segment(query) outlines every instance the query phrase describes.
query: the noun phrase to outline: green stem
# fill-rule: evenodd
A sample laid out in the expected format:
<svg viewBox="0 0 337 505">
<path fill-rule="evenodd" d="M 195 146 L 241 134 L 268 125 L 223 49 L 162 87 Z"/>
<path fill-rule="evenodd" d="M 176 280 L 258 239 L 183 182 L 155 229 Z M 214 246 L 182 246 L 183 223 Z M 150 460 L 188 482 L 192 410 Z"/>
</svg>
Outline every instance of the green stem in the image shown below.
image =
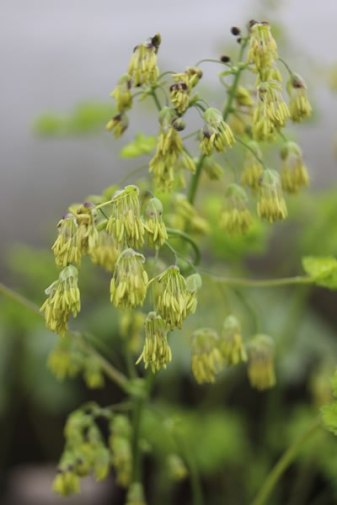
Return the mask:
<svg viewBox="0 0 337 505">
<path fill-rule="evenodd" d="M 156 93 L 155 88 L 152 88 L 150 93 L 153 98 L 153 99 L 158 110 L 159 111 L 161 111 L 162 108 L 159 100 Z"/>
<path fill-rule="evenodd" d="M 140 433 L 141 417 L 144 401 L 144 399 L 134 399 L 133 419 L 132 442 L 132 459 L 133 463 L 132 478 L 132 482 L 141 482 L 141 455 L 139 441 L 140 437 Z"/>
<path fill-rule="evenodd" d="M 227 102 L 223 113 L 223 118 L 225 122 L 232 111 L 232 106 L 236 93 L 242 71 L 247 67 L 243 66 L 239 67 L 236 73 L 231 87 L 230 88 Z M 249 38 L 247 36 L 247 38 L 243 40 L 240 50 L 239 57 L 238 56 L 239 65 L 243 58 L 244 52 L 248 43 Z"/>
<path fill-rule="evenodd" d="M 169 235 L 178 237 L 187 242 L 191 245 L 195 254 L 194 263 L 194 265 L 198 265 L 200 263 L 201 255 L 199 248 L 192 238 L 186 233 L 181 230 L 179 230 L 171 228 L 167 228 L 167 232 Z"/>
<path fill-rule="evenodd" d="M 196 172 L 192 176 L 189 188 L 187 197 L 188 201 L 192 204 L 194 203 L 201 173 L 203 164 L 206 157 L 205 155 L 201 155 L 198 161 L 196 168 Z"/>
<path fill-rule="evenodd" d="M 251 152 L 256 159 L 262 166 L 266 171 L 267 168 L 263 160 L 259 157 L 251 146 L 238 137 L 236 136 L 235 138 L 237 142 L 244 146 L 245 148 Z"/>
<path fill-rule="evenodd" d="M 214 282 L 223 283 L 230 286 L 260 287 L 274 287 L 292 285 L 296 285 L 313 284 L 314 280 L 309 277 L 303 276 L 290 277 L 286 278 L 266 279 L 255 279 L 237 278 L 233 278 L 219 277 L 207 274 L 211 277 Z"/>
<path fill-rule="evenodd" d="M 264 505 L 269 497 L 275 486 L 282 475 L 300 451 L 302 447 L 320 427 L 320 420 L 318 419 L 287 449 L 273 468 L 267 477 L 257 495 L 251 505 Z"/>
<path fill-rule="evenodd" d="M 119 371 L 90 345 L 80 333 L 76 332 L 68 331 L 67 334 L 74 338 L 76 338 L 83 350 L 95 356 L 100 363 L 100 365 L 110 379 L 127 392 L 128 381 L 127 377 Z M 8 298 L 25 307 L 41 318 L 44 318 L 38 306 L 17 292 L 6 286 L 2 283 L 0 283 L 0 293 L 1 293 Z"/>
</svg>

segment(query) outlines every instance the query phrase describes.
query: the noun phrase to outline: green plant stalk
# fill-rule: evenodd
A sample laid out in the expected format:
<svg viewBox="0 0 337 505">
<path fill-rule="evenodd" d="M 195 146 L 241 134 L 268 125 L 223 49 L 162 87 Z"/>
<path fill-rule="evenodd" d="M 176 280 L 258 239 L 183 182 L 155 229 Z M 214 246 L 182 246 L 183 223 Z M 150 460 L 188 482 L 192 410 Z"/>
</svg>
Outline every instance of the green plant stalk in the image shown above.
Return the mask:
<svg viewBox="0 0 337 505">
<path fill-rule="evenodd" d="M 196 173 L 192 176 L 187 196 L 188 201 L 192 204 L 194 203 L 199 183 L 203 165 L 206 156 L 202 155 L 199 159 L 196 168 Z M 223 113 L 223 118 L 225 122 L 229 115 L 232 110 L 232 104 L 235 97 L 241 74 L 245 67 L 239 67 L 235 75 L 232 86 L 230 87 L 229 92 L 227 103 Z M 244 52 L 248 42 L 248 36 L 242 43 L 239 55 L 239 64 L 243 57 Z"/>
<path fill-rule="evenodd" d="M 257 495 L 251 505 L 264 505 L 269 497 L 275 486 L 282 475 L 300 451 L 302 447 L 320 427 L 320 419 L 317 419 L 308 429 L 308 430 L 301 435 L 284 453 L 273 468 L 267 477 Z"/>
<path fill-rule="evenodd" d="M 72 338 L 76 338 L 82 349 L 96 357 L 105 373 L 110 379 L 121 387 L 124 391 L 128 392 L 128 380 L 126 376 L 120 372 L 88 343 L 80 333 L 69 331 L 67 332 Z M 23 296 L 0 282 L 0 293 L 1 293 L 8 298 L 23 306 L 41 318 L 44 318 L 38 306 Z"/>
<path fill-rule="evenodd" d="M 305 276 L 300 276 L 280 278 L 270 279 L 257 279 L 235 278 L 231 278 L 209 275 L 214 282 L 219 283 L 223 283 L 229 286 L 257 287 L 279 287 L 291 285 L 303 285 L 314 284 L 315 280 L 309 277 Z"/>
<path fill-rule="evenodd" d="M 191 245 L 195 254 L 194 263 L 194 265 L 198 265 L 200 263 L 201 255 L 199 248 L 192 238 L 186 233 L 184 231 L 171 228 L 167 228 L 167 231 L 168 235 L 174 236 L 178 237 L 187 242 Z"/>
</svg>

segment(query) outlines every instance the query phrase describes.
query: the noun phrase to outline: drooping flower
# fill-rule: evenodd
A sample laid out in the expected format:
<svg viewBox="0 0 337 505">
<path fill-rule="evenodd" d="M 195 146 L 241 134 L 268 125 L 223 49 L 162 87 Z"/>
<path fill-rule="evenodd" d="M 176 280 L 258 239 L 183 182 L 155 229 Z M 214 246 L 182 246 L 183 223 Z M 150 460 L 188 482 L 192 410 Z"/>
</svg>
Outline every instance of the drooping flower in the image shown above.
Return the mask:
<svg viewBox="0 0 337 505">
<path fill-rule="evenodd" d="M 244 162 L 243 171 L 241 175 L 241 183 L 255 190 L 259 187 L 261 181 L 261 177 L 263 172 L 263 164 L 258 160 L 262 160 L 262 153 L 258 143 L 254 141 L 250 141 L 247 143 L 250 149 L 246 149 L 245 157 Z"/>
<path fill-rule="evenodd" d="M 250 26 L 249 48 L 248 50 L 247 61 L 254 63 L 258 70 L 262 70 L 267 67 L 270 67 L 278 57 L 277 45 L 271 31 L 270 25 L 266 22 L 253 22 Z"/>
<path fill-rule="evenodd" d="M 279 174 L 275 170 L 264 170 L 259 190 L 257 206 L 257 212 L 260 218 L 265 219 L 271 223 L 278 220 L 284 220 L 287 216 L 287 207 L 283 196 L 280 178 Z"/>
<path fill-rule="evenodd" d="M 196 208 L 187 199 L 186 195 L 179 193 L 175 193 L 173 200 L 173 205 L 174 213 L 170 217 L 170 222 L 173 227 L 178 229 L 185 230 L 187 226 L 189 230 L 195 233 L 203 234 L 207 234 L 209 231 L 209 224 L 206 219 L 202 217 Z"/>
<path fill-rule="evenodd" d="M 234 183 L 227 186 L 225 193 L 226 201 L 225 209 L 223 211 L 221 215 L 220 226 L 230 234 L 245 234 L 250 229 L 252 222 L 252 216 L 247 206 L 248 200 L 246 193 L 242 187 Z"/>
<path fill-rule="evenodd" d="M 281 177 L 282 189 L 290 193 L 296 193 L 303 187 L 309 186 L 309 178 L 307 168 L 303 160 L 302 150 L 296 143 L 287 141 L 283 146 L 280 153 L 282 161 L 281 172 Z"/>
<path fill-rule="evenodd" d="M 154 282 L 154 287 L 155 307 L 157 312 L 163 319 L 171 330 L 175 327 L 181 328 L 183 321 L 188 315 L 188 306 L 190 298 L 189 293 L 187 290 L 185 278 L 180 273 L 178 266 L 169 266 L 163 273 L 158 276 Z"/>
<path fill-rule="evenodd" d="M 85 202 L 84 204 L 80 205 L 76 208 L 76 219 L 78 226 L 78 238 L 81 248 L 83 254 L 88 254 L 90 248 L 94 248 L 97 242 L 98 238 L 98 231 L 95 225 L 95 221 L 96 211 L 95 206 L 90 202 Z"/>
<path fill-rule="evenodd" d="M 229 315 L 225 320 L 223 324 L 222 332 L 220 337 L 219 348 L 223 358 L 227 364 L 231 365 L 235 365 L 243 361 L 247 361 L 247 353 L 244 344 L 241 331 L 241 327 L 240 323 L 237 318 L 233 315 Z"/>
<path fill-rule="evenodd" d="M 223 119 L 220 111 L 214 108 L 208 108 L 204 113 L 205 125 L 201 133 L 200 149 L 203 155 L 210 155 L 214 149 L 219 152 L 221 152 L 229 148 L 234 144 L 235 140 L 234 136 L 230 127 Z"/>
<path fill-rule="evenodd" d="M 279 83 L 275 81 L 268 82 L 261 82 L 258 87 L 258 102 L 253 115 L 253 124 L 252 131 L 254 140 L 260 141 L 273 139 L 277 130 L 283 127 L 290 116 L 289 110 L 287 105 L 283 99 L 281 92 L 281 88 Z"/>
<path fill-rule="evenodd" d="M 260 334 L 254 337 L 248 345 L 248 375 L 251 385 L 257 389 L 264 390 L 273 387 L 276 383 L 274 368 L 274 347 L 272 339 L 268 336 Z"/>
<path fill-rule="evenodd" d="M 58 230 L 58 236 L 53 245 L 52 250 L 54 254 L 56 264 L 61 267 L 64 267 L 71 263 L 78 265 L 80 264 L 82 255 L 81 246 L 78 234 L 78 227 L 75 216 L 71 213 L 68 213 L 64 218 L 60 220 L 57 226 Z"/>
<path fill-rule="evenodd" d="M 60 272 L 59 279 L 51 284 L 45 291 L 48 297 L 45 301 L 40 309 L 44 314 L 46 325 L 51 331 L 64 335 L 68 327 L 68 320 L 70 316 L 76 317 L 80 309 L 80 292 L 78 288 L 78 272 L 75 266 L 69 265 Z"/>
<path fill-rule="evenodd" d="M 163 220 L 163 206 L 161 202 L 158 198 L 151 198 L 147 203 L 144 211 L 145 217 L 144 224 L 148 243 L 151 247 L 158 248 L 162 246 L 168 238 L 168 236 L 165 224 Z"/>
<path fill-rule="evenodd" d="M 312 107 L 309 101 L 307 94 L 307 88 L 305 83 L 303 79 L 297 74 L 293 74 L 288 82 L 287 87 L 288 92 L 290 99 L 289 106 L 291 119 L 295 122 L 299 122 L 311 116 L 312 112 Z"/>
<path fill-rule="evenodd" d="M 199 68 L 195 67 L 188 67 L 185 72 L 173 74 L 173 78 L 175 83 L 170 86 L 170 95 L 171 101 L 174 107 L 178 114 L 182 114 L 185 112 L 189 105 L 191 97 L 191 91 L 194 86 L 196 86 L 202 76 L 202 72 Z"/>
<path fill-rule="evenodd" d="M 160 121 L 160 131 L 155 156 L 150 160 L 149 172 L 153 174 L 155 186 L 161 190 L 170 191 L 176 182 L 182 179 L 181 170 L 185 169 L 193 173 L 195 172 L 195 163 L 184 148 L 182 140 L 175 126 L 177 118 L 175 110 L 165 107 L 161 111 L 159 119 Z"/>
<path fill-rule="evenodd" d="M 132 308 L 143 304 L 146 294 L 148 279 L 148 277 L 143 265 L 145 261 L 144 256 L 130 248 L 128 248 L 121 253 L 116 263 L 115 268 L 110 285 L 110 300 L 116 307 L 123 308 Z"/>
<path fill-rule="evenodd" d="M 106 227 L 107 232 L 111 233 L 120 248 L 129 247 L 141 247 L 144 242 L 144 225 L 141 219 L 139 197 L 139 190 L 137 186 L 130 185 L 121 190 L 116 192 L 113 197 L 112 202 L 112 211 Z"/>
<path fill-rule="evenodd" d="M 113 236 L 109 233 L 104 230 L 100 230 L 98 233 L 97 240 L 93 243 L 89 243 L 89 254 L 90 258 L 93 263 L 101 266 L 107 270 L 112 272 L 114 268 L 117 259 L 120 252 L 118 248 L 115 240 Z"/>
<path fill-rule="evenodd" d="M 110 425 L 110 430 L 109 445 L 112 453 L 111 462 L 116 472 L 116 480 L 119 485 L 126 488 L 130 484 L 132 472 L 132 459 L 131 436 L 131 428 L 129 420 L 125 415 L 120 414 L 118 415 L 114 415 Z"/>
<path fill-rule="evenodd" d="M 138 364 L 142 359 L 146 368 L 150 367 L 153 373 L 157 372 L 162 368 L 166 368 L 167 364 L 172 360 L 172 353 L 167 340 L 167 327 L 164 320 L 155 312 L 150 312 L 147 316 L 144 323 L 145 335 L 145 341 L 143 350 L 136 363 Z"/>
<path fill-rule="evenodd" d="M 157 53 L 161 42 L 161 38 L 159 34 L 156 35 L 148 39 L 146 42 L 135 47 L 129 63 L 128 74 L 134 87 L 145 85 L 152 85 L 157 81 L 159 74 L 159 70 L 157 64 Z"/>
<path fill-rule="evenodd" d="M 221 369 L 223 362 L 218 346 L 219 342 L 219 337 L 216 331 L 210 328 L 200 328 L 193 333 L 192 338 L 192 371 L 195 378 L 198 383 L 214 383 L 216 375 Z"/>
<path fill-rule="evenodd" d="M 112 132 L 116 139 L 117 138 L 118 138 L 122 136 L 122 135 L 128 127 L 129 123 L 127 115 L 124 112 L 120 112 L 110 119 L 106 125 L 107 130 Z"/>
<path fill-rule="evenodd" d="M 131 80 L 128 74 L 123 74 L 119 80 L 116 86 L 111 93 L 111 96 L 115 99 L 118 112 L 120 113 L 131 108 L 132 104 L 131 84 Z"/>
</svg>

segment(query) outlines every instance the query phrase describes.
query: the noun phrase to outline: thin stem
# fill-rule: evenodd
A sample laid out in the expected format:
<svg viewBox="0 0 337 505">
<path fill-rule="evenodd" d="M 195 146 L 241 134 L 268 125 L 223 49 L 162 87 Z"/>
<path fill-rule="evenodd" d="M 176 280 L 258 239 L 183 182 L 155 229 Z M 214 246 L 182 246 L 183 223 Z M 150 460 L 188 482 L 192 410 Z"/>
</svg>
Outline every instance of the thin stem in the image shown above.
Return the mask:
<svg viewBox="0 0 337 505">
<path fill-rule="evenodd" d="M 95 356 L 98 360 L 102 368 L 110 379 L 127 392 L 128 379 L 112 365 L 91 346 L 80 333 L 76 332 L 68 331 L 67 334 L 72 337 L 77 339 L 82 349 Z M 38 306 L 20 294 L 0 282 L 0 293 L 1 293 L 8 298 L 25 307 L 41 318 L 44 318 Z"/>
<path fill-rule="evenodd" d="M 242 145 L 253 154 L 256 159 L 263 167 L 266 171 L 267 168 L 264 162 L 256 153 L 252 147 L 237 136 L 236 137 L 236 141 Z"/>
<path fill-rule="evenodd" d="M 232 104 L 235 97 L 236 92 L 239 82 L 241 74 L 245 67 L 239 67 L 236 73 L 231 87 L 230 88 L 228 99 L 223 114 L 223 118 L 225 122 L 232 110 Z M 240 63 L 243 58 L 244 52 L 248 42 L 249 38 L 247 36 L 247 38 L 243 40 L 240 50 L 239 57 L 238 59 Z"/>
<path fill-rule="evenodd" d="M 196 167 L 196 171 L 192 177 L 187 197 L 188 201 L 192 204 L 194 203 L 201 173 L 203 164 L 206 157 L 205 155 L 202 155 L 199 159 Z"/>
<path fill-rule="evenodd" d="M 284 66 L 288 72 L 290 76 L 293 76 L 294 74 L 289 66 L 282 58 L 278 58 L 278 59 Z"/>
<path fill-rule="evenodd" d="M 169 235 L 178 237 L 187 242 L 191 245 L 195 253 L 194 264 L 197 265 L 200 263 L 201 255 L 199 248 L 192 238 L 186 233 L 180 230 L 169 228 L 167 228 L 167 232 Z"/>
<path fill-rule="evenodd" d="M 155 88 L 152 88 L 150 94 L 152 96 L 156 106 L 159 112 L 162 109 L 161 104 L 156 93 Z"/>
<path fill-rule="evenodd" d="M 194 66 L 198 67 L 201 63 L 208 62 L 215 63 L 228 66 L 231 66 L 229 62 L 224 62 L 220 60 L 210 58 L 206 58 L 198 61 Z"/>
<path fill-rule="evenodd" d="M 309 277 L 305 276 L 287 277 L 283 278 L 267 279 L 259 279 L 237 278 L 223 277 L 210 274 L 206 272 L 206 276 L 207 275 L 212 278 L 213 282 L 223 283 L 229 286 L 259 287 L 274 287 L 291 285 L 295 285 L 314 284 L 314 280 Z"/>
<path fill-rule="evenodd" d="M 282 475 L 300 451 L 302 447 L 320 427 L 320 419 L 318 419 L 287 449 L 270 472 L 252 503 L 252 505 L 264 505 L 269 497 L 275 486 Z"/>
</svg>

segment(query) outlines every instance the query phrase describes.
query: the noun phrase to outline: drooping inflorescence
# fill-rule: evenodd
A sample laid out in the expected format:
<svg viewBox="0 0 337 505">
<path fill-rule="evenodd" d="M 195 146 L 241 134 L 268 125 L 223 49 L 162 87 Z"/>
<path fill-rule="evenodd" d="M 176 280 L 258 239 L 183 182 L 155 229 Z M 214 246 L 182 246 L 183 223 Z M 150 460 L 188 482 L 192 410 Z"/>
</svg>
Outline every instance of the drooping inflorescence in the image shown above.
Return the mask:
<svg viewBox="0 0 337 505">
<path fill-rule="evenodd" d="M 69 319 L 77 316 L 81 308 L 78 277 L 87 260 L 104 269 L 110 280 L 110 294 L 107 280 L 106 294 L 113 316 L 118 311 L 119 356 L 124 356 L 115 368 L 127 368 L 130 376 L 123 385 L 134 410 L 133 415 L 116 414 L 90 406 L 71 415 L 65 428 L 66 444 L 54 485 L 55 490 L 64 495 L 79 491 L 81 477 L 91 473 L 100 481 L 113 467 L 118 485 L 126 488 L 126 505 L 145 505 L 144 490 L 136 475 L 139 469 L 137 411 L 148 393 L 141 374 L 152 375 L 168 367 L 175 353 L 170 333 L 185 328 L 185 320 L 200 308 L 199 291 L 206 293 L 198 263 L 208 257 L 213 225 L 208 218 L 208 210 L 216 207 L 216 225 L 228 241 L 237 239 L 234 235 L 251 234 L 257 220 L 273 223 L 284 220 L 288 215 L 285 193 L 296 194 L 310 182 L 301 147 L 286 137 L 285 129 L 290 120 L 297 123 L 311 116 L 311 108 L 304 80 L 279 58 L 279 51 L 268 22 L 251 21 L 246 32 L 234 26 L 232 32 L 240 46 L 239 60 L 225 55 L 215 61 L 223 67 L 219 77 L 223 85 L 221 103 L 214 104 L 200 94 L 199 84 L 204 72 L 200 67 L 204 60 L 181 71 L 159 72 L 158 58 L 161 36 L 157 34 L 135 47 L 125 73 L 119 79 L 111 94 L 115 104 L 115 112 L 105 127 L 118 139 L 131 125 L 130 114 L 138 100 L 151 100 L 158 113 L 158 130 L 154 137 L 139 136 L 128 146 L 130 157 L 147 156 L 148 181 L 110 187 L 81 204 L 71 205 L 57 226 L 58 234 L 52 248 L 60 275 L 46 290 L 47 298 L 41 308 L 48 328 L 61 336 L 49 358 L 48 365 L 58 379 L 82 375 L 89 388 L 104 387 L 108 363 L 79 345 L 78 334 L 69 329 Z M 213 383 L 223 371 L 231 367 L 246 368 L 251 386 L 263 390 L 275 385 L 274 344 L 270 337 L 260 333 L 247 340 L 248 331 L 235 314 L 229 312 L 218 327 L 204 327 L 197 318 L 191 319 L 196 328 L 190 332 L 191 370 L 198 384 Z M 173 454 L 171 465 L 177 478 L 184 478 L 187 472 L 184 462 Z M 280 156 L 279 167 L 270 154 L 274 144 Z M 101 416 L 107 422 L 108 436 L 100 431 Z M 289 75 L 284 87 L 283 66 Z M 196 195 L 202 182 L 205 190 Z"/>
</svg>

